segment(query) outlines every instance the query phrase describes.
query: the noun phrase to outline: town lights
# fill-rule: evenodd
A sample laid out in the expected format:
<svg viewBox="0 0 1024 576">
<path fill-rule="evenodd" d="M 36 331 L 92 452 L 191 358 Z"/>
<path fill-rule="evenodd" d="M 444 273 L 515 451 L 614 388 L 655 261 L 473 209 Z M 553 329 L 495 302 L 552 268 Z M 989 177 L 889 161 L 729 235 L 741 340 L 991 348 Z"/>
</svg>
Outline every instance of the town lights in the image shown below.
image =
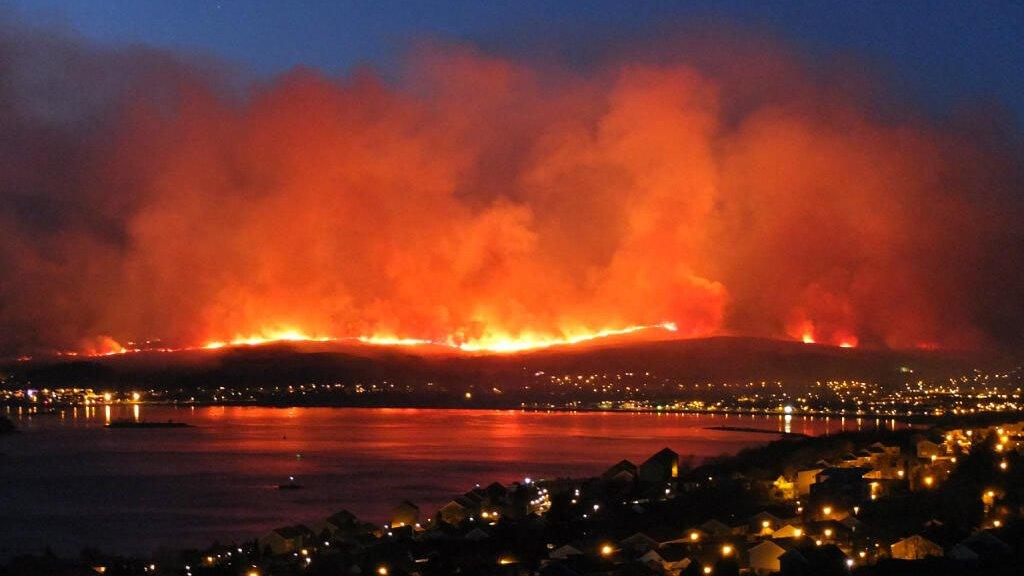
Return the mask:
<svg viewBox="0 0 1024 576">
<path fill-rule="evenodd" d="M 999 463 L 999 468 L 1004 471 L 1008 469 L 1008 463 L 1004 460 Z"/>
<path fill-rule="evenodd" d="M 379 576 L 387 576 L 389 573 L 388 567 L 384 566 L 379 566 L 376 571 Z"/>
<path fill-rule="evenodd" d="M 690 533 L 689 537 L 692 542 L 696 542 L 699 540 L 700 536 L 698 532 L 694 531 Z"/>
<path fill-rule="evenodd" d="M 600 554 L 605 557 L 610 556 L 614 552 L 614 548 L 609 544 L 603 544 L 600 549 Z"/>
<path fill-rule="evenodd" d="M 832 512 L 832 507 L 830 506 L 824 506 L 822 509 L 823 514 L 827 516 L 831 514 Z"/>
<path fill-rule="evenodd" d="M 833 533 L 833 530 L 829 528 L 824 530 L 824 536 L 828 538 L 831 538 Z"/>
<path fill-rule="evenodd" d="M 703 569 L 703 573 L 706 574 L 710 574 L 712 573 L 712 569 L 711 566 L 704 566 Z"/>
<path fill-rule="evenodd" d="M 930 475 L 929 476 L 925 476 L 923 479 L 924 485 L 929 488 L 933 486 L 934 482 L 934 477 Z"/>
<path fill-rule="evenodd" d="M 796 528 L 794 531 L 794 536 L 797 537 L 801 537 L 803 533 L 803 530 L 800 528 Z"/>
<path fill-rule="evenodd" d="M 721 552 L 723 556 L 729 556 L 733 553 L 733 548 L 730 544 L 726 544 L 721 547 Z"/>
</svg>

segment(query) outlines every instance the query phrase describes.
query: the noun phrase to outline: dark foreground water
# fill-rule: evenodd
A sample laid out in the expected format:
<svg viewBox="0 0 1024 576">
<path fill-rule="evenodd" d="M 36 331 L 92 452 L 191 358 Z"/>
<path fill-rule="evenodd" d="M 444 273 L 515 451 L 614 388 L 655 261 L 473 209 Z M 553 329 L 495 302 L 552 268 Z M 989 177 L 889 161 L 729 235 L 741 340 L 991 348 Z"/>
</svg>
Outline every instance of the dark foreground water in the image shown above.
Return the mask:
<svg viewBox="0 0 1024 576">
<path fill-rule="evenodd" d="M 7 412 L 22 432 L 0 437 L 0 558 L 49 546 L 61 553 L 76 553 L 84 546 L 135 554 L 253 538 L 279 525 L 317 520 L 345 507 L 368 521 L 381 522 L 400 499 L 411 499 L 428 515 L 447 499 L 480 483 L 549 477 L 594 475 L 624 457 L 638 463 L 666 445 L 697 460 L 769 441 L 777 436 L 768 434 L 709 430 L 708 426 L 733 426 L 816 434 L 896 425 L 891 421 L 821 418 L 631 413 L 552 413 L 423 409 L 388 409 L 120 406 L 70 410 L 60 415 L 28 416 Z M 196 426 L 185 429 L 106 429 L 106 419 L 141 418 L 148 421 L 183 420 Z M 275 487 L 292 475 L 305 489 L 282 492 Z"/>
</svg>

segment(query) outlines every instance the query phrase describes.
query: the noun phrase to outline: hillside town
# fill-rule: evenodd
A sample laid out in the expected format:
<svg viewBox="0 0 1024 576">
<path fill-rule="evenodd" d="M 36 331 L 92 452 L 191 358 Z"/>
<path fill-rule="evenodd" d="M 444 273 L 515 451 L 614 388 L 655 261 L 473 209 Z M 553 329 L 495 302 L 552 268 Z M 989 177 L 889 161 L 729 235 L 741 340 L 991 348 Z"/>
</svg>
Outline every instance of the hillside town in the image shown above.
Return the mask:
<svg viewBox="0 0 1024 576">
<path fill-rule="evenodd" d="M 40 574 L 295 575 L 343 574 L 389 576 L 426 576 L 451 574 L 569 576 L 661 575 L 976 574 L 1012 573 L 1024 555 L 1024 535 L 1020 521 L 1024 496 L 1024 423 L 851 433 L 812 438 L 788 438 L 689 468 L 676 452 L 666 447 L 639 464 L 623 459 L 593 478 L 524 479 L 507 485 L 498 482 L 474 487 L 434 510 L 422 510 L 413 502 L 399 501 L 384 524 L 376 527 L 343 509 L 317 520 L 276 528 L 255 540 L 146 560 L 123 559 L 85 550 L 81 559 L 67 562 L 48 555 L 14 558 L 0 573 L 4 575 Z"/>
</svg>

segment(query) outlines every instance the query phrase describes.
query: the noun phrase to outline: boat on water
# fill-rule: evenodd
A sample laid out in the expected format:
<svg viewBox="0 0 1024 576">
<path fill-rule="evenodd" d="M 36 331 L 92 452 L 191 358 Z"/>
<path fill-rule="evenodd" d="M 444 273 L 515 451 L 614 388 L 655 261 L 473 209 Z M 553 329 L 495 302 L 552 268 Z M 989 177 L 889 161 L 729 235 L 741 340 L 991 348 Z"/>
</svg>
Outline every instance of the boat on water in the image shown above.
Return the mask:
<svg viewBox="0 0 1024 576">
<path fill-rule="evenodd" d="M 183 422 L 177 422 L 169 420 L 165 422 L 153 421 L 116 420 L 109 422 L 104 425 L 109 428 L 143 428 L 147 429 L 154 428 L 184 428 L 191 427 L 191 425 Z"/>
<path fill-rule="evenodd" d="M 295 482 L 294 476 L 289 476 L 289 481 L 286 483 L 278 484 L 277 487 L 278 490 L 293 490 L 300 489 L 304 486 Z"/>
</svg>

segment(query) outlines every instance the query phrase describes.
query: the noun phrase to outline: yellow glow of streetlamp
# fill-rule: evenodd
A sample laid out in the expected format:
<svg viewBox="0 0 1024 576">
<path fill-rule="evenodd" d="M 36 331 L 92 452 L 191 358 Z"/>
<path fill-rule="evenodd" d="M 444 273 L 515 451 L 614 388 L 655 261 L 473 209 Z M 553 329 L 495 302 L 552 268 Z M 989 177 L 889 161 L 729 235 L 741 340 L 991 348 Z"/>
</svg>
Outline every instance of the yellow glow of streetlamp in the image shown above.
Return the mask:
<svg viewBox="0 0 1024 576">
<path fill-rule="evenodd" d="M 700 536 L 698 532 L 695 531 L 690 533 L 690 537 L 689 535 L 691 541 L 695 542 L 699 540 Z"/>
<path fill-rule="evenodd" d="M 733 551 L 733 547 L 727 544 L 722 546 L 721 551 L 723 556 L 727 556 L 731 555 Z"/>
<path fill-rule="evenodd" d="M 613 553 L 614 549 L 610 544 L 605 544 L 601 546 L 600 552 L 602 556 L 609 556 Z"/>
<path fill-rule="evenodd" d="M 387 576 L 389 572 L 387 567 L 385 566 L 381 566 L 377 568 L 377 574 L 381 576 Z"/>
</svg>

